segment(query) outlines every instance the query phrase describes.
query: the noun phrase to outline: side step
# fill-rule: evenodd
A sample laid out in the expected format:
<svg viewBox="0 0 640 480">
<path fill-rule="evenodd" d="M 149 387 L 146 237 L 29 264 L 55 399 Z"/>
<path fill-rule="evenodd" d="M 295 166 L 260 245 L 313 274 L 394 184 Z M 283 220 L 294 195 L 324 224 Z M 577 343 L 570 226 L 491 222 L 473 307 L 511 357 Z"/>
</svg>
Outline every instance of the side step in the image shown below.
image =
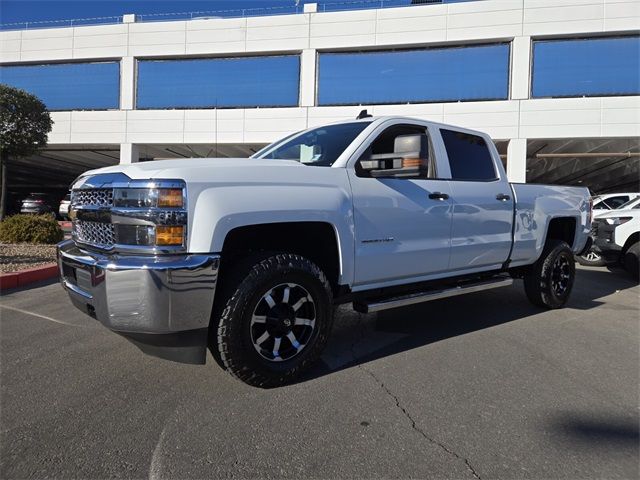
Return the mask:
<svg viewBox="0 0 640 480">
<path fill-rule="evenodd" d="M 354 310 L 361 313 L 369 313 L 411 305 L 444 298 L 475 292 L 513 285 L 513 279 L 509 276 L 505 275 L 501 275 L 491 279 L 473 283 L 469 283 L 442 290 L 433 290 L 420 292 L 373 301 L 358 301 L 353 303 Z"/>
</svg>

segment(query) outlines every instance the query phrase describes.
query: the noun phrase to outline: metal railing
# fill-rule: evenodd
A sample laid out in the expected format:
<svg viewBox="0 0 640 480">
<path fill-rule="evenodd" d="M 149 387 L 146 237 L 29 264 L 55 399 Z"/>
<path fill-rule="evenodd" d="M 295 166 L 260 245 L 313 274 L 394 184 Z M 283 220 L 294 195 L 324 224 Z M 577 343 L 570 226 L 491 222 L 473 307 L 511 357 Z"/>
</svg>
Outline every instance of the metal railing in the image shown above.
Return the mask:
<svg viewBox="0 0 640 480">
<path fill-rule="evenodd" d="M 55 20 L 32 21 L 24 22 L 19 22 L 0 24 L 0 30 L 24 30 L 48 28 L 60 28 L 93 25 L 117 24 L 122 23 L 122 16 L 107 16 L 105 17 L 97 17 Z"/>
<path fill-rule="evenodd" d="M 303 13 L 304 4 L 295 5 L 283 6 L 237 9 L 184 12 L 136 14 L 136 22 L 154 22 L 222 18 L 244 18 L 260 16 L 272 16 L 298 14 Z M 451 3 L 482 0 L 412 0 L 371 0 L 358 0 L 334 1 L 318 1 L 318 12 L 324 12 L 388 8 L 407 7 L 432 4 Z M 123 22 L 122 16 L 106 16 L 100 17 L 19 22 L 0 24 L 0 30 L 25 30 L 47 28 L 58 28 L 97 25 L 119 24 Z"/>
</svg>

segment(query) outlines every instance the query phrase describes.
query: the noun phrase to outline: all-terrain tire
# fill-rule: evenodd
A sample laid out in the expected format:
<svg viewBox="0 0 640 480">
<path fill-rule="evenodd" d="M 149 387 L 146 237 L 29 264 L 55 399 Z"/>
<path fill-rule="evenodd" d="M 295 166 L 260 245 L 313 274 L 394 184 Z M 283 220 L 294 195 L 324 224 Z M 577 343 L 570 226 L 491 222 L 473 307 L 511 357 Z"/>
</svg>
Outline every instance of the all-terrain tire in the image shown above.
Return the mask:
<svg viewBox="0 0 640 480">
<path fill-rule="evenodd" d="M 640 242 L 636 242 L 629 247 L 624 253 L 622 259 L 622 263 L 626 271 L 630 274 L 637 280 L 639 279 L 640 275 Z"/>
<path fill-rule="evenodd" d="M 318 360 L 325 346 L 332 327 L 333 317 L 333 303 L 331 287 L 325 275 L 317 265 L 300 255 L 281 253 L 264 255 L 247 259 L 230 267 L 230 275 L 223 274 L 224 288 L 214 310 L 211 327 L 210 348 L 215 357 L 229 373 L 247 384 L 264 388 L 276 387 L 290 382 Z M 314 317 L 313 326 L 301 349 L 289 359 L 276 357 L 272 359 L 265 358 L 266 352 L 261 353 L 262 344 L 257 345 L 253 329 L 257 326 L 253 322 L 257 308 L 267 309 L 270 305 L 264 305 L 265 296 L 275 292 L 269 302 L 278 301 L 278 306 L 288 307 L 281 290 L 288 285 L 296 285 L 300 292 L 306 292 L 311 300 L 306 301 Z M 301 346 L 287 339 L 285 333 L 280 333 L 281 342 L 289 347 L 290 352 Z M 274 334 L 265 341 L 275 341 L 279 334 Z M 270 323 L 276 316 L 265 315 Z M 293 319 L 288 323 L 297 325 Z M 276 346 L 271 344 L 274 351 Z"/>
<path fill-rule="evenodd" d="M 528 270 L 524 276 L 524 284 L 527 297 L 533 304 L 544 308 L 555 309 L 563 307 L 568 301 L 575 279 L 575 266 L 574 255 L 567 243 L 561 240 L 549 239 L 540 257 Z"/>
</svg>

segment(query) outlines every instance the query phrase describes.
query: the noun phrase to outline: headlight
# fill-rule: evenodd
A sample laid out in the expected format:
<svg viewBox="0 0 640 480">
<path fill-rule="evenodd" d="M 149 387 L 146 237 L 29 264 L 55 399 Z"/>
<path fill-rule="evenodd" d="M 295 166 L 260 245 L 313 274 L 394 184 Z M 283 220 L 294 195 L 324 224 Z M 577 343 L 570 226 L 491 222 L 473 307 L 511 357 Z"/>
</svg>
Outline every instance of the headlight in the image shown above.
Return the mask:
<svg viewBox="0 0 640 480">
<path fill-rule="evenodd" d="M 184 208 L 184 200 L 183 189 L 179 188 L 118 188 L 114 190 L 114 207 L 135 208 Z"/>
<path fill-rule="evenodd" d="M 97 187 L 84 185 L 72 191 L 72 207 L 69 215 L 73 219 L 72 234 L 76 242 L 115 252 L 168 253 L 184 251 L 186 247 L 188 218 L 185 181 L 179 180 L 132 180 L 127 178 L 110 185 L 97 175 L 91 179 Z"/>
<path fill-rule="evenodd" d="M 611 218 L 606 218 L 605 221 L 610 225 L 619 225 L 623 224 L 632 219 L 632 217 L 609 217 Z"/>
</svg>

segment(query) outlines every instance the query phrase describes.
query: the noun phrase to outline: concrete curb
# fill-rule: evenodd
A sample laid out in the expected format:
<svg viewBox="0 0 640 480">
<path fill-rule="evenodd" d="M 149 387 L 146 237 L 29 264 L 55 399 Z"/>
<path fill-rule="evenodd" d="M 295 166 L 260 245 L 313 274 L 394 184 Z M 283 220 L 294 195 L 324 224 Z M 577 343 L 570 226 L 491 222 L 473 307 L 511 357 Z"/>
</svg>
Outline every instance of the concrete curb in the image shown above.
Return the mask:
<svg viewBox="0 0 640 480">
<path fill-rule="evenodd" d="M 26 286 L 33 283 L 53 278 L 57 276 L 59 272 L 57 264 L 53 263 L 42 266 L 10 273 L 0 274 L 0 290 L 6 290 Z"/>
</svg>

